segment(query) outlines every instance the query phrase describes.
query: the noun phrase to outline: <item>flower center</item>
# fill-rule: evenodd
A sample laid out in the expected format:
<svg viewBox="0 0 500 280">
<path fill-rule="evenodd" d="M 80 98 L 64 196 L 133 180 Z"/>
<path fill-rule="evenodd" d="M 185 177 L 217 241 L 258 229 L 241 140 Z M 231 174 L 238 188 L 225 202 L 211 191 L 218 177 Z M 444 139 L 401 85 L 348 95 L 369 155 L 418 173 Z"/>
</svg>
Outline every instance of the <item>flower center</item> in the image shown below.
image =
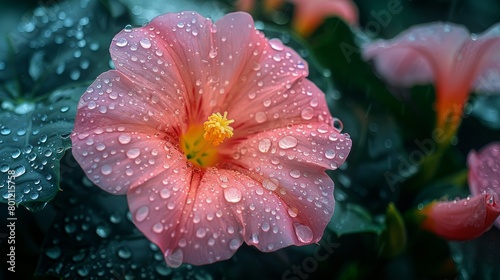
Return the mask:
<svg viewBox="0 0 500 280">
<path fill-rule="evenodd" d="M 190 127 L 186 133 L 181 136 L 181 148 L 189 161 L 200 167 L 212 166 L 217 162 L 218 156 L 217 148 L 225 139 L 233 136 L 233 128 L 229 125 L 235 121 L 231 119 L 227 119 L 227 111 L 223 115 L 217 112 L 208 117 L 208 120 L 203 123 L 203 126 L 199 125 L 194 125 Z"/>
</svg>

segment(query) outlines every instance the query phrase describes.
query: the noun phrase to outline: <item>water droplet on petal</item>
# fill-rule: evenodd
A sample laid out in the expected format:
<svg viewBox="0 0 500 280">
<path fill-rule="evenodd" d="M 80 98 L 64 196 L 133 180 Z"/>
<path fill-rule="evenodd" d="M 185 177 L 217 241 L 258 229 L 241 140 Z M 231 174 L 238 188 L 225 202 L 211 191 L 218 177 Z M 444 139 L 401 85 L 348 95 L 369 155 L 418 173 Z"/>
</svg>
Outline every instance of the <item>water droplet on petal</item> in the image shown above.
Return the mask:
<svg viewBox="0 0 500 280">
<path fill-rule="evenodd" d="M 269 150 L 271 146 L 271 140 L 269 139 L 263 139 L 259 142 L 258 147 L 259 151 L 263 153 L 267 153 Z"/>
<path fill-rule="evenodd" d="M 132 25 L 128 24 L 127 24 L 124 29 L 125 32 L 131 32 L 133 28 L 132 29 Z"/>
<path fill-rule="evenodd" d="M 301 174 L 302 173 L 298 170 L 294 169 L 292 169 L 289 174 L 290 174 L 291 177 L 296 179 L 299 178 L 300 178 Z"/>
<path fill-rule="evenodd" d="M 278 144 L 280 148 L 284 149 L 288 149 L 293 148 L 297 146 L 298 142 L 296 138 L 292 136 L 285 136 L 279 140 Z"/>
<path fill-rule="evenodd" d="M 205 237 L 206 235 L 206 229 L 202 227 L 200 228 L 196 231 L 196 237 L 201 238 Z"/>
<path fill-rule="evenodd" d="M 327 149 L 324 154 L 327 159 L 332 159 L 334 158 L 336 154 L 334 150 L 332 149 Z"/>
<path fill-rule="evenodd" d="M 160 192 L 160 194 L 161 198 L 166 199 L 170 197 L 170 190 L 166 189 L 162 189 Z"/>
<path fill-rule="evenodd" d="M 267 120 L 267 116 L 265 112 L 257 112 L 255 115 L 255 119 L 257 123 L 262 123 L 266 121 Z"/>
<path fill-rule="evenodd" d="M 122 144 L 128 144 L 131 140 L 131 136 L 128 134 L 121 134 L 120 136 L 119 134 L 118 141 Z"/>
<path fill-rule="evenodd" d="M 102 165 L 101 171 L 103 175 L 107 175 L 111 174 L 112 170 L 112 167 L 109 165 L 104 165 L 103 167 Z"/>
<path fill-rule="evenodd" d="M 216 57 L 218 53 L 216 49 L 212 48 L 209 53 L 210 58 L 214 58 Z"/>
<path fill-rule="evenodd" d="M 148 216 L 149 212 L 149 208 L 146 206 L 142 206 L 136 211 L 135 216 L 135 220 L 138 222 L 143 222 Z"/>
<path fill-rule="evenodd" d="M 343 128 L 343 124 L 341 120 L 337 118 L 333 118 L 332 122 L 332 126 L 339 132 L 341 132 Z"/>
<path fill-rule="evenodd" d="M 310 243 L 313 239 L 313 233 L 310 227 L 301 224 L 295 223 L 294 226 L 295 233 L 297 237 L 298 240 L 303 243 Z"/>
<path fill-rule="evenodd" d="M 137 158 L 140 154 L 140 149 L 136 148 L 135 148 L 128 150 L 126 153 L 126 154 L 129 159 L 133 159 Z"/>
<path fill-rule="evenodd" d="M 236 203 L 242 200 L 242 193 L 237 188 L 231 187 L 229 188 L 224 189 L 224 197 L 226 200 L 227 201 L 232 203 Z"/>
<path fill-rule="evenodd" d="M 301 117 L 305 120 L 311 120 L 313 118 L 314 114 L 314 109 L 310 107 L 308 107 L 304 108 L 301 112 Z"/>
<path fill-rule="evenodd" d="M 240 245 L 240 241 L 238 239 L 234 238 L 235 239 L 231 239 L 229 243 L 229 248 L 232 250 L 236 250 L 238 249 Z"/>
<path fill-rule="evenodd" d="M 275 191 L 277 188 L 279 186 L 272 181 L 268 179 L 264 179 L 262 182 L 262 186 L 266 189 L 271 191 Z"/>
<path fill-rule="evenodd" d="M 172 252 L 171 249 L 167 249 L 164 255 L 165 256 L 165 260 L 168 266 L 175 268 L 179 267 L 182 264 L 183 260 L 183 253 L 180 249 L 176 249 L 176 250 Z"/>
<path fill-rule="evenodd" d="M 278 39 L 274 38 L 269 40 L 269 43 L 272 49 L 279 51 L 282 51 L 284 48 L 283 43 Z"/>
<path fill-rule="evenodd" d="M 163 227 L 164 228 L 162 223 L 155 223 L 152 228 L 152 231 L 158 234 L 159 234 L 163 231 Z"/>
<path fill-rule="evenodd" d="M 149 39 L 147 38 L 143 38 L 140 40 L 140 44 L 143 48 L 148 49 L 150 48 L 152 44 L 151 43 Z"/>
<path fill-rule="evenodd" d="M 128 43 L 127 39 L 123 38 L 118 38 L 116 41 L 116 46 L 121 47 L 123 47 L 127 45 Z"/>
</svg>

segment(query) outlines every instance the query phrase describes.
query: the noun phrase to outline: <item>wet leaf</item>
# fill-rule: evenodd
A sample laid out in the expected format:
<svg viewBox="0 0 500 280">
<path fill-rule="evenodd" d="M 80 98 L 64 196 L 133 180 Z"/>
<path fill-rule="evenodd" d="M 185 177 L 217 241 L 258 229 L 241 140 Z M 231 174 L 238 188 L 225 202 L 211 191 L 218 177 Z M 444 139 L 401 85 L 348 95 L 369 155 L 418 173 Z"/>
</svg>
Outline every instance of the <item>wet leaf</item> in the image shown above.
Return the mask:
<svg viewBox="0 0 500 280">
<path fill-rule="evenodd" d="M 449 245 L 452 257 L 457 267 L 458 279 L 500 279 L 500 268 L 498 265 L 498 261 L 500 258 L 500 230 L 494 227 L 493 228 L 478 238 L 469 241 L 459 242 L 449 242 Z"/>
<path fill-rule="evenodd" d="M 403 218 L 401 214 L 393 203 L 390 203 L 387 208 L 387 211 L 385 217 L 385 228 L 384 232 L 380 235 L 378 241 L 379 241 L 380 255 L 386 257 L 390 258 L 394 257 L 398 255 L 405 249 L 407 242 L 407 235 L 405 225 Z"/>
<path fill-rule="evenodd" d="M 371 233 L 380 234 L 384 229 L 384 225 L 374 220 L 371 214 L 365 209 L 362 206 L 351 203 L 345 203 L 337 201 L 336 204 L 334 214 L 330 222 L 327 227 L 339 236 L 357 233 Z"/>
<path fill-rule="evenodd" d="M 114 34 L 123 28 L 127 22 L 126 17 L 114 18 L 99 1 L 86 1 L 72 0 L 49 6 L 39 6 L 30 14 L 26 15 L 16 29 L 8 34 L 11 47 L 0 55 L 0 82 L 5 88 L 7 83 L 15 83 L 16 87 L 6 91 L 14 98 L 22 97 L 28 100 L 45 96 L 64 85 L 78 83 L 89 83 L 100 73 L 110 69 L 110 58 L 108 47 Z M 111 0 L 107 2 L 116 2 L 116 0 Z"/>
<path fill-rule="evenodd" d="M 74 118 L 76 113 L 76 105 L 79 95 L 86 89 L 79 87 L 54 92 L 45 102 L 34 103 L 28 102 L 15 103 L 4 101 L 0 110 L 0 186 L 1 202 L 5 203 L 9 200 L 15 200 L 16 204 L 22 205 L 33 211 L 41 210 L 48 201 L 52 199 L 58 191 L 59 181 L 59 161 L 66 150 L 70 148 L 71 144 L 69 137 L 73 127 Z"/>
</svg>

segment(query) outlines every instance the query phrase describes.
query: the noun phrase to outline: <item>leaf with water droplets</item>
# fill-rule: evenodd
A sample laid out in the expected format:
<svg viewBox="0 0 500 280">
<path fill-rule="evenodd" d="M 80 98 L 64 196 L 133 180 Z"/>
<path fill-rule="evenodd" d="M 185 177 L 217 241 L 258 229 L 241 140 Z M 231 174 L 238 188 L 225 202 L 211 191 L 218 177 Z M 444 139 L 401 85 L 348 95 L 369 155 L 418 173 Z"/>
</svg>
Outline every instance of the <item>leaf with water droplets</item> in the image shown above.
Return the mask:
<svg viewBox="0 0 500 280">
<path fill-rule="evenodd" d="M 79 87 L 53 92 L 46 102 L 32 103 L 27 102 L 3 106 L 0 110 L 0 201 L 6 203 L 11 200 L 33 211 L 41 210 L 57 193 L 60 179 L 59 172 L 59 161 L 64 153 L 71 145 L 69 137 L 72 130 L 78 97 L 84 89 Z M 5 100 L 2 105 L 8 104 Z"/>
<path fill-rule="evenodd" d="M 356 233 L 371 233 L 380 234 L 384 229 L 384 225 L 374 220 L 371 214 L 365 209 L 359 205 L 337 201 L 333 217 L 327 227 L 339 236 Z"/>
<path fill-rule="evenodd" d="M 5 65 L 0 68 L 0 83 L 7 83 L 14 82 L 15 87 L 11 88 L 11 96 L 44 96 L 62 86 L 74 83 L 88 82 L 99 74 L 110 68 L 110 59 L 108 48 L 112 35 L 124 27 L 126 17 L 114 18 L 109 15 L 108 11 L 100 1 L 85 1 L 73 0 L 58 4 L 47 6 L 40 6 L 26 15 L 16 29 L 8 34 L 12 49 L 1 53 L 0 59 Z"/>
</svg>

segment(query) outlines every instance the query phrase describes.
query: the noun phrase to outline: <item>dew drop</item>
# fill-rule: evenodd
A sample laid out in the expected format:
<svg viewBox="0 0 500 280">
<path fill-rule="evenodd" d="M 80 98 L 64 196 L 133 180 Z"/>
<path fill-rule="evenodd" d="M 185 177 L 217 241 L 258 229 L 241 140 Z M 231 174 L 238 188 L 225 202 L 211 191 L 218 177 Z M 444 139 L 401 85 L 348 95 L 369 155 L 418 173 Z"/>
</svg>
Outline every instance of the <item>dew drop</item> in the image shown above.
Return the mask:
<svg viewBox="0 0 500 280">
<path fill-rule="evenodd" d="M 134 149 L 129 149 L 126 153 L 126 154 L 129 159 L 133 159 L 137 158 L 140 154 L 140 149 L 136 148 L 132 148 Z"/>
<path fill-rule="evenodd" d="M 301 224 L 295 223 L 294 226 L 295 233 L 297 237 L 298 240 L 303 243 L 310 243 L 313 239 L 313 233 L 310 227 Z"/>
<path fill-rule="evenodd" d="M 332 149 L 327 149 L 324 154 L 327 159 L 332 159 L 334 158 L 336 154 L 334 150 Z"/>
<path fill-rule="evenodd" d="M 313 118 L 314 114 L 314 109 L 310 107 L 308 107 L 304 108 L 301 112 L 301 117 L 305 120 L 311 120 Z"/>
<path fill-rule="evenodd" d="M 174 251 L 172 253 L 170 249 L 167 249 L 164 255 L 165 256 L 165 260 L 168 266 L 175 268 L 179 267 L 182 264 L 183 260 L 183 252 L 179 249 L 177 249 Z"/>
<path fill-rule="evenodd" d="M 218 53 L 216 49 L 212 48 L 209 53 L 209 57 L 211 58 L 215 58 L 216 57 Z"/>
<path fill-rule="evenodd" d="M 6 127 L 2 128 L 0 131 L 0 134 L 5 136 L 10 134 L 11 132 L 12 131 L 8 128 L 4 128 Z"/>
<path fill-rule="evenodd" d="M 121 134 L 120 136 L 119 134 L 118 141 L 122 144 L 128 144 L 131 140 L 131 136 L 128 134 Z"/>
<path fill-rule="evenodd" d="M 111 174 L 112 170 L 112 167 L 109 165 L 104 165 L 103 167 L 102 165 L 101 172 L 103 175 L 107 175 Z"/>
<path fill-rule="evenodd" d="M 128 24 L 127 24 L 124 29 L 125 32 L 131 32 L 133 28 L 132 29 L 132 25 Z"/>
<path fill-rule="evenodd" d="M 117 254 L 120 258 L 125 259 L 129 259 L 132 255 L 132 253 L 130 249 L 126 247 L 120 247 L 122 248 L 118 249 Z"/>
<path fill-rule="evenodd" d="M 166 189 L 162 189 L 160 192 L 160 196 L 162 199 L 166 199 L 170 197 L 170 190 Z"/>
<path fill-rule="evenodd" d="M 96 231 L 97 235 L 101 237 L 102 238 L 107 238 L 110 234 L 111 230 L 109 226 L 105 225 L 99 225 L 98 227 L 97 225 Z"/>
<path fill-rule="evenodd" d="M 266 121 L 267 120 L 267 116 L 265 112 L 257 112 L 255 115 L 255 119 L 257 123 L 262 123 Z"/>
<path fill-rule="evenodd" d="M 201 238 L 205 237 L 206 235 L 206 229 L 202 227 L 200 228 L 196 231 L 196 237 Z"/>
<path fill-rule="evenodd" d="M 146 206 L 142 206 L 136 211 L 135 216 L 135 220 L 138 222 L 143 222 L 148 216 L 149 212 L 149 208 Z"/>
<path fill-rule="evenodd" d="M 341 132 L 343 128 L 343 124 L 341 120 L 337 118 L 333 118 L 332 122 L 332 126 L 339 132 Z"/>
<path fill-rule="evenodd" d="M 142 38 L 140 41 L 140 45 L 145 49 L 149 49 L 151 47 L 151 43 L 149 39 L 147 38 Z"/>
<path fill-rule="evenodd" d="M 234 238 L 235 239 L 231 239 L 229 243 L 229 248 L 232 250 L 236 250 L 238 249 L 240 245 L 240 241 L 238 239 Z"/>
<path fill-rule="evenodd" d="M 227 201 L 232 203 L 236 203 L 242 200 L 242 194 L 237 188 L 231 187 L 229 188 L 224 189 L 224 197 L 226 200 Z"/>
<path fill-rule="evenodd" d="M 115 46 L 122 47 L 123 47 L 127 45 L 128 43 L 127 39 L 123 38 L 118 38 L 115 43 L 117 45 Z"/>
<path fill-rule="evenodd" d="M 269 39 L 269 43 L 272 49 L 279 51 L 282 51 L 284 48 L 283 43 L 278 39 L 274 38 L 270 40 Z"/>
<path fill-rule="evenodd" d="M 55 260 L 56 259 L 60 257 L 61 253 L 61 249 L 58 247 L 51 247 L 45 250 L 45 255 L 50 258 Z"/>
<path fill-rule="evenodd" d="M 291 177 L 296 179 L 299 178 L 300 178 L 301 174 L 302 173 L 298 170 L 294 169 L 292 169 L 289 174 L 290 174 Z"/>
<path fill-rule="evenodd" d="M 266 189 L 271 191 L 275 191 L 277 189 L 278 185 L 273 182 L 272 181 L 268 179 L 264 179 L 262 182 L 262 186 Z"/>
<path fill-rule="evenodd" d="M 280 148 L 284 149 L 288 149 L 293 148 L 297 146 L 298 142 L 296 138 L 292 136 L 285 136 L 279 140 L 278 144 Z"/>
<path fill-rule="evenodd" d="M 269 139 L 263 139 L 259 142 L 258 147 L 259 151 L 263 153 L 267 153 L 269 150 L 271 146 L 271 140 Z"/>
<path fill-rule="evenodd" d="M 158 222 L 159 223 L 155 223 L 152 227 L 152 231 L 158 234 L 161 234 L 159 233 L 163 232 L 163 224 Z"/>
</svg>

